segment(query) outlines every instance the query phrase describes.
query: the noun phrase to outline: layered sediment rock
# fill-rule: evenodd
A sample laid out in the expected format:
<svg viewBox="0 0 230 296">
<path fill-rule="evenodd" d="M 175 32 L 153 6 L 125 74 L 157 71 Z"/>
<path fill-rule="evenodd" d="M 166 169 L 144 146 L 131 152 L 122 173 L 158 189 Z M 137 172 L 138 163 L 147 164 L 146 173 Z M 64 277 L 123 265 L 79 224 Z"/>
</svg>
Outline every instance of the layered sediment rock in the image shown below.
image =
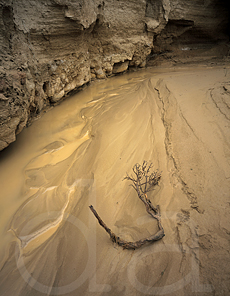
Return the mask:
<svg viewBox="0 0 230 296">
<path fill-rule="evenodd" d="M 44 1 L 32 0 L 0 0 L 0 11 L 1 15 L 0 26 L 0 95 L 0 151 L 6 147 L 15 140 L 15 135 L 21 131 L 31 117 L 41 112 L 45 107 L 57 102 L 70 92 L 96 78 L 100 79 L 126 70 L 130 67 L 144 67 L 148 56 L 152 51 L 159 52 L 166 50 L 175 38 L 184 34 L 188 31 L 193 33 L 185 35 L 188 40 L 191 36 L 200 35 L 217 40 L 213 37 L 219 32 L 217 39 L 224 40 L 226 36 L 227 20 L 227 11 L 222 2 L 213 0 L 202 1 L 138 0 L 127 1 L 97 0 L 48 0 Z"/>
</svg>

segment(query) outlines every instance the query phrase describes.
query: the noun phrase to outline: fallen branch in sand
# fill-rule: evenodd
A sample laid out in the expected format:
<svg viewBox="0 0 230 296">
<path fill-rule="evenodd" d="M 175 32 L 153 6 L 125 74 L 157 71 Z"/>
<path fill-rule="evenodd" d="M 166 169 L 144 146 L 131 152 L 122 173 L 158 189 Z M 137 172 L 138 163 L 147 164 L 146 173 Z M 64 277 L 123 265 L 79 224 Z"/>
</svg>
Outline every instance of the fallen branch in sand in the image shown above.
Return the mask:
<svg viewBox="0 0 230 296">
<path fill-rule="evenodd" d="M 156 171 L 150 174 L 151 167 L 152 169 L 152 164 L 148 164 L 145 160 L 142 165 L 138 164 L 134 165 L 133 170 L 135 176 L 131 176 L 127 175 L 124 179 L 132 181 L 132 186 L 136 191 L 140 200 L 145 204 L 146 209 L 147 213 L 157 220 L 159 230 L 153 235 L 144 239 L 132 242 L 127 241 L 122 239 L 112 232 L 103 221 L 98 214 L 91 204 L 90 209 L 94 215 L 97 219 L 99 223 L 106 231 L 109 234 L 112 241 L 125 249 L 135 249 L 139 248 L 144 245 L 161 239 L 165 236 L 163 226 L 162 228 L 159 206 L 154 207 L 150 201 L 147 196 L 147 192 L 152 191 L 158 183 L 162 175 Z"/>
</svg>

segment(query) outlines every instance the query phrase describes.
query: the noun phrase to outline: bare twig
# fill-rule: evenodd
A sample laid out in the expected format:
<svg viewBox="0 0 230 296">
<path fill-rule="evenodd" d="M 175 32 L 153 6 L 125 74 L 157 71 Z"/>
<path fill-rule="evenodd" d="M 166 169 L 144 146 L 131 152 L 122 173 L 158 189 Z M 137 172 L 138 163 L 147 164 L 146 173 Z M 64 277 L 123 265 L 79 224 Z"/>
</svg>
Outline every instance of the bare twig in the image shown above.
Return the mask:
<svg viewBox="0 0 230 296">
<path fill-rule="evenodd" d="M 163 226 L 162 228 L 159 206 L 154 207 L 150 201 L 147 196 L 147 192 L 152 191 L 159 182 L 161 175 L 158 171 L 156 171 L 150 174 L 150 171 L 152 167 L 152 163 L 148 164 L 145 160 L 142 165 L 138 164 L 134 164 L 133 170 L 135 177 L 127 175 L 124 179 L 130 180 L 133 184 L 131 185 L 136 191 L 140 200 L 145 204 L 146 210 L 148 214 L 152 217 L 157 220 L 159 230 L 153 235 L 144 239 L 133 242 L 129 242 L 120 238 L 114 233 L 107 226 L 100 217 L 92 205 L 91 204 L 90 209 L 94 215 L 97 219 L 99 223 L 106 231 L 109 234 L 112 241 L 125 249 L 134 249 L 139 248 L 147 243 L 150 243 L 161 239 L 165 236 Z"/>
</svg>

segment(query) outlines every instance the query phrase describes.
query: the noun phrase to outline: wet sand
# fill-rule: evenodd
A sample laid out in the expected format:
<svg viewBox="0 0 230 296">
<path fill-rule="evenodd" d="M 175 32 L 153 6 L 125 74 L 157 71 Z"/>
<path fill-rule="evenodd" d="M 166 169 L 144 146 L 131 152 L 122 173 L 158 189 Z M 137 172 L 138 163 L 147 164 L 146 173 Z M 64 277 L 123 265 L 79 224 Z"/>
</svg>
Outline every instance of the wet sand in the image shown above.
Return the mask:
<svg viewBox="0 0 230 296">
<path fill-rule="evenodd" d="M 149 69 L 112 78 L 108 80 L 95 83 L 48 112 L 20 134 L 16 142 L 0 154 L 0 226 L 0 296 L 52 295 L 229 295 L 230 288 L 230 151 L 230 68 L 221 66 L 205 67 L 192 66 L 179 68 Z M 106 224 L 120 237 L 132 241 L 149 236 L 157 231 L 157 224 L 148 214 L 128 181 L 122 181 L 126 174 L 132 172 L 133 164 L 151 160 L 155 169 L 162 171 L 162 177 L 158 187 L 148 195 L 154 205 L 160 206 L 165 236 L 162 240 L 136 250 L 124 250 L 111 242 L 108 235 L 97 222 L 87 206 L 92 204 Z"/>
</svg>

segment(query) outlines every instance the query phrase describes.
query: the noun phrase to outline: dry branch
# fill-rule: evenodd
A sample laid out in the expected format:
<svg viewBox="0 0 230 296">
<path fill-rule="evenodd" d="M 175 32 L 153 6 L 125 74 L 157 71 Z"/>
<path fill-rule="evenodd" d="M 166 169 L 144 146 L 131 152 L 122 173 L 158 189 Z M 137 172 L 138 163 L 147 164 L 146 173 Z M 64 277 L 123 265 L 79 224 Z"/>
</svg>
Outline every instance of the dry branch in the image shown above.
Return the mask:
<svg viewBox="0 0 230 296">
<path fill-rule="evenodd" d="M 150 201 L 147 196 L 147 192 L 153 190 L 158 183 L 162 175 L 157 171 L 150 173 L 152 166 L 151 162 L 149 165 L 145 160 L 142 165 L 137 164 L 133 167 L 133 171 L 134 175 L 129 176 L 128 174 L 124 179 L 132 181 L 132 186 L 136 191 L 139 198 L 145 205 L 147 213 L 157 220 L 159 230 L 151 236 L 144 239 L 132 242 L 129 242 L 120 238 L 114 233 L 107 226 L 100 217 L 92 205 L 91 204 L 90 209 L 94 215 L 97 219 L 99 223 L 106 231 L 109 234 L 112 241 L 125 249 L 135 249 L 139 248 L 147 243 L 151 243 L 161 239 L 165 236 L 163 226 L 162 228 L 159 206 L 154 207 Z"/>
</svg>

